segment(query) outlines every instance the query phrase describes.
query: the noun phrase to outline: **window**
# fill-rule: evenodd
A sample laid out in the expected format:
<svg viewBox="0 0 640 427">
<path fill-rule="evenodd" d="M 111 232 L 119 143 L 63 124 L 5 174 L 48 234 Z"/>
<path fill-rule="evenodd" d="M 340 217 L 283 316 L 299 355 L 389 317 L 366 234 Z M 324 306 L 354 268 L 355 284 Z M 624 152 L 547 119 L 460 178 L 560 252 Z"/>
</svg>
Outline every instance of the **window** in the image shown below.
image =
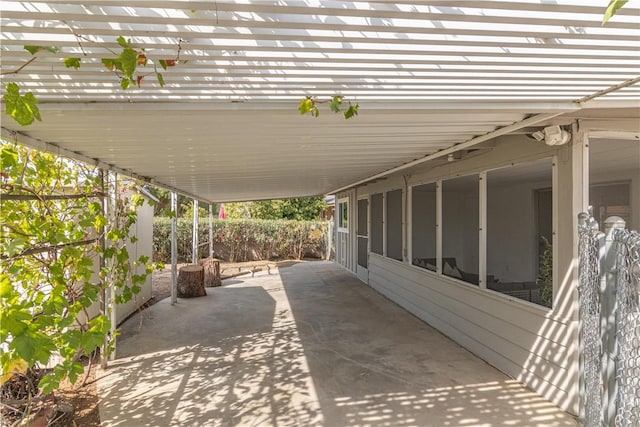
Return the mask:
<svg viewBox="0 0 640 427">
<path fill-rule="evenodd" d="M 443 181 L 442 186 L 442 218 L 443 224 L 442 247 L 442 274 L 477 285 L 479 281 L 478 271 L 479 261 L 478 255 L 479 237 L 479 186 L 477 174 Z"/>
<path fill-rule="evenodd" d="M 348 199 L 338 200 L 338 231 L 346 233 L 348 232 Z"/>
<path fill-rule="evenodd" d="M 631 139 L 591 139 L 589 143 L 589 203 L 593 208 L 593 215 L 602 230 L 606 219 L 610 216 L 617 216 L 625 220 L 627 229 L 634 230 L 640 229 L 640 141 Z"/>
<path fill-rule="evenodd" d="M 624 182 L 622 183 L 598 183 L 590 185 L 589 192 L 589 204 L 593 209 L 593 216 L 603 230 L 604 228 L 604 223 L 607 218 L 611 216 L 617 216 L 623 219 L 627 225 L 630 225 L 631 214 L 630 197 L 630 182 Z"/>
<path fill-rule="evenodd" d="M 357 233 L 357 253 L 358 265 L 365 268 L 368 267 L 368 226 L 368 199 L 360 199 L 358 202 L 358 210 Z"/>
<path fill-rule="evenodd" d="M 432 183 L 423 185 L 412 187 L 412 218 L 411 223 L 412 231 L 412 264 L 429 270 L 436 271 L 436 183 Z"/>
<path fill-rule="evenodd" d="M 383 221 L 383 194 L 373 194 L 371 197 L 371 240 L 370 242 L 371 252 L 381 255 L 383 255 L 383 230 L 384 226 Z"/>
<path fill-rule="evenodd" d="M 552 298 L 552 222 L 552 160 L 547 158 L 487 172 L 487 288 L 538 304 L 551 306 Z"/>
<path fill-rule="evenodd" d="M 386 205 L 386 234 L 387 240 L 386 245 L 387 249 L 386 254 L 387 257 L 401 261 L 403 260 L 403 243 L 402 220 L 402 190 L 398 189 L 386 193 L 387 200 Z"/>
</svg>

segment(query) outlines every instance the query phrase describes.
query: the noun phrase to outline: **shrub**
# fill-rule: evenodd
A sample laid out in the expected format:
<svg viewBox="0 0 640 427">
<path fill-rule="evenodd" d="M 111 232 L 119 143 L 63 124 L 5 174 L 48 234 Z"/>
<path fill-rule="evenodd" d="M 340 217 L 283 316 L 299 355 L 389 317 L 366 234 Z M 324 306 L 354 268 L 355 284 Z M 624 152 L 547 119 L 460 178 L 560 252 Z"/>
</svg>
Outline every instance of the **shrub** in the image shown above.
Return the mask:
<svg viewBox="0 0 640 427">
<path fill-rule="evenodd" d="M 321 221 L 271 220 L 240 219 L 215 219 L 213 223 L 214 253 L 217 258 L 235 262 L 271 259 L 300 259 L 304 257 L 323 258 L 326 252 L 327 242 L 327 222 Z M 171 218 L 156 217 L 154 221 L 153 248 L 155 261 L 171 262 Z M 177 242 L 178 262 L 187 262 L 191 261 L 192 241 L 192 220 L 177 218 Z M 208 219 L 200 219 L 198 226 L 199 241 L 203 243 L 208 241 Z M 198 259 L 208 256 L 208 246 L 204 245 L 199 248 Z"/>
</svg>

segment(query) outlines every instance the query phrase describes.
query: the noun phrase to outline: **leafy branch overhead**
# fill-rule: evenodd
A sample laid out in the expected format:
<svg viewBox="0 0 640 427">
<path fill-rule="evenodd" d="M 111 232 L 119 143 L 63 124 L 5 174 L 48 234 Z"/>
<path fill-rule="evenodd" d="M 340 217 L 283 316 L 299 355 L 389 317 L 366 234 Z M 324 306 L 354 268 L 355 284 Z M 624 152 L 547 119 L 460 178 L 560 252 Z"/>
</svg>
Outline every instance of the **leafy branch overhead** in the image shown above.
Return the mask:
<svg viewBox="0 0 640 427">
<path fill-rule="evenodd" d="M 35 120 L 41 121 L 41 117 L 39 109 L 36 105 L 38 101 L 32 93 L 28 92 L 24 95 L 20 95 L 20 89 L 18 85 L 14 83 L 10 83 L 5 86 L 6 93 L 3 97 L 6 108 L 6 113 L 15 119 L 16 122 L 22 126 L 30 125 Z"/>
<path fill-rule="evenodd" d="M 610 0 L 603 17 L 602 24 L 603 25 L 609 21 L 618 11 L 621 8 L 629 1 L 627 0 Z"/>
<path fill-rule="evenodd" d="M 133 86 L 141 87 L 141 83 L 146 76 L 153 74 L 162 88 L 165 84 L 164 77 L 158 69 L 158 64 L 163 71 L 178 64 L 187 62 L 179 60 L 182 40 L 178 41 L 176 58 L 157 60 L 157 64 L 148 58 L 144 48 L 135 49 L 131 41 L 121 36 L 115 39 L 121 48 L 119 52 L 106 48 L 114 57 L 100 59 L 102 63 L 109 71 L 114 72 L 119 79 L 121 88 L 126 90 Z M 10 83 L 5 86 L 5 94 L 3 98 L 6 104 L 6 113 L 22 126 L 31 125 L 35 120 L 42 121 L 36 99 L 32 92 L 27 92 L 23 95 L 20 94 L 20 87 L 15 83 Z M 60 48 L 53 46 L 45 46 L 25 45 L 24 49 L 35 56 L 17 69 L 3 74 L 18 74 L 27 66 L 37 60 L 37 54 L 41 53 L 60 54 Z M 83 58 L 77 57 L 66 57 L 61 59 L 67 68 L 79 69 Z M 74 32 L 73 33 L 82 49 L 81 41 L 98 43 Z M 153 71 L 142 72 L 141 67 L 153 66 Z"/>
<path fill-rule="evenodd" d="M 144 48 L 135 48 L 130 39 L 126 39 L 120 35 L 116 40 L 121 49 L 120 52 L 107 48 L 108 51 L 113 54 L 113 57 L 105 58 L 101 58 L 102 64 L 110 71 L 114 72 L 120 80 L 121 87 L 125 90 L 133 86 L 131 85 L 140 87 L 143 79 L 149 75 L 154 74 L 161 87 L 165 85 L 164 77 L 158 69 L 157 64 L 164 70 L 181 62 L 187 62 L 179 60 L 182 40 L 178 41 L 176 58 L 172 59 L 163 59 L 157 60 L 157 63 L 148 58 Z M 33 56 L 40 52 L 47 52 L 55 54 L 60 52 L 60 48 L 53 46 L 24 46 L 25 50 L 29 51 Z M 80 69 L 82 59 L 78 57 L 67 57 L 63 59 L 64 65 L 68 68 Z M 81 41 L 87 41 L 93 43 L 98 43 L 72 31 L 84 53 Z M 152 66 L 154 71 L 141 72 L 139 68 L 147 66 Z"/>
<path fill-rule="evenodd" d="M 357 115 L 358 115 L 359 104 L 356 103 L 355 105 L 348 101 L 346 107 L 343 103 L 343 96 L 336 95 L 328 100 L 319 100 L 315 97 L 307 96 L 301 100 L 298 106 L 298 110 L 302 116 L 309 113 L 314 117 L 318 117 L 320 113 L 318 104 L 327 103 L 329 104 L 329 110 L 335 113 L 342 113 L 345 119 L 349 119 Z"/>
</svg>

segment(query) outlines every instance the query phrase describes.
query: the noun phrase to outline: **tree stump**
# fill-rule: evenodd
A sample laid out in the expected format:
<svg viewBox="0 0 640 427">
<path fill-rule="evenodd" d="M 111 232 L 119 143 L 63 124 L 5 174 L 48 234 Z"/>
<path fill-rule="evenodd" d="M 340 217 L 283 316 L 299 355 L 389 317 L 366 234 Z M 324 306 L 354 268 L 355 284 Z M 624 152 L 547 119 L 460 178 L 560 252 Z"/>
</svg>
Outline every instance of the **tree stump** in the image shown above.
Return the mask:
<svg viewBox="0 0 640 427">
<path fill-rule="evenodd" d="M 218 259 L 214 258 L 205 258 L 199 260 L 199 265 L 203 266 L 204 270 L 204 287 L 216 287 L 221 286 L 220 263 Z"/>
<path fill-rule="evenodd" d="M 206 296 L 206 291 L 204 287 L 204 269 L 201 265 L 197 265 L 188 265 L 180 268 L 177 280 L 178 297 L 186 298 Z"/>
</svg>

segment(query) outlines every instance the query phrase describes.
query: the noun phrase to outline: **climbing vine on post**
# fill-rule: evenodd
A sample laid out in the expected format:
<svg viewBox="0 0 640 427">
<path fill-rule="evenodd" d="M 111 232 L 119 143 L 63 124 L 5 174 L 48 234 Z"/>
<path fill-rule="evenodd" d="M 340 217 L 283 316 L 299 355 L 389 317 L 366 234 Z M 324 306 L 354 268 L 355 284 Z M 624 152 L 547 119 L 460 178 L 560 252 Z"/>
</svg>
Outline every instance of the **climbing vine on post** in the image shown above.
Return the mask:
<svg viewBox="0 0 640 427">
<path fill-rule="evenodd" d="M 6 381 L 18 381 L 22 378 L 41 378 L 27 400 L 13 402 L 14 406 L 24 412 L 25 405 L 37 402 L 57 387 L 62 379 L 68 378 L 73 384 L 84 371 L 80 359 L 101 347 L 112 328 L 108 313 L 96 313 L 100 294 L 107 288 L 113 289 L 117 303 L 132 299 L 152 271 L 148 258 L 143 256 L 135 260 L 130 258 L 126 244 L 136 242 L 129 232 L 136 219 L 136 210 L 145 200 L 129 188 L 118 193 L 114 205 L 112 220 L 108 222 L 103 212 L 101 200 L 104 196 L 100 175 L 96 169 L 2 140 L 0 144 L 0 157 L 2 164 L 0 207 L 2 219 L 0 230 L 0 357 L 3 393 Z M 97 269 L 99 255 L 107 260 L 107 268 Z M 30 374 L 35 371 L 46 372 L 45 376 Z M 100 242 L 104 236 L 108 244 L 103 247 Z M 42 370 L 45 365 L 52 369 Z"/>
</svg>

